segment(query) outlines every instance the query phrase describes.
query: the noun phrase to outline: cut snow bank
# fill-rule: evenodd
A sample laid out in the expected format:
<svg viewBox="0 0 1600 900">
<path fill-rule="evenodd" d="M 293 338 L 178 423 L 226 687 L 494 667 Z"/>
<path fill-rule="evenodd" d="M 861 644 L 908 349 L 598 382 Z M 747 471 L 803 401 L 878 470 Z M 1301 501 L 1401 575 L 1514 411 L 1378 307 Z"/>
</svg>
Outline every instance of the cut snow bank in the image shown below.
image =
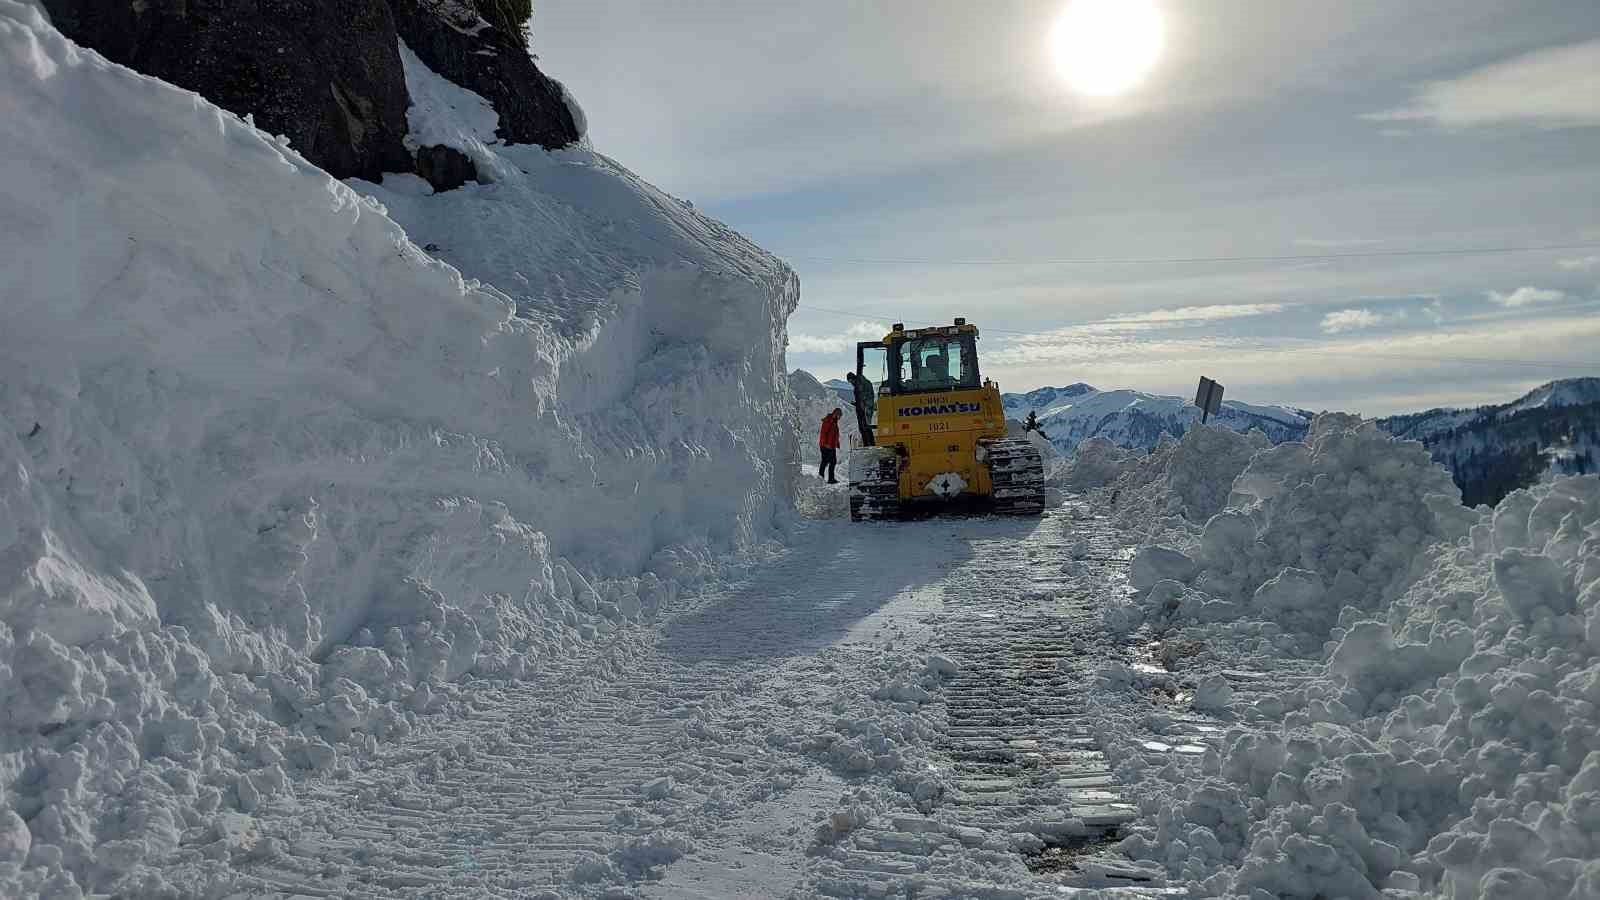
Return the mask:
<svg viewBox="0 0 1600 900">
<path fill-rule="evenodd" d="M 1196 895 L 1256 897 L 1597 897 L 1600 888 L 1600 477 L 1568 478 L 1510 495 L 1495 510 L 1469 510 L 1420 444 L 1395 441 L 1351 416 L 1325 415 L 1314 420 L 1307 442 L 1260 449 L 1234 477 L 1219 477 L 1199 496 L 1214 497 L 1227 485 L 1227 507 L 1198 525 L 1185 517 L 1134 560 L 1137 606 L 1107 613 L 1125 633 L 1142 619 L 1170 646 L 1186 648 L 1181 675 L 1200 681 L 1194 704 L 1229 725 L 1217 747 L 1194 761 L 1153 769 L 1140 763 L 1136 722 L 1114 700 L 1100 704 L 1108 752 L 1142 797 L 1146 818 L 1120 846 L 1128 855 L 1157 864 Z M 1268 679 L 1296 655 L 1321 659 L 1310 679 L 1283 678 L 1284 687 L 1235 698 L 1224 677 L 1242 667 Z M 1181 490 L 1147 491 L 1170 502 Z"/>
<path fill-rule="evenodd" d="M 466 673 L 511 678 L 668 600 L 708 554 L 760 541 L 791 492 L 782 346 L 798 283 L 780 262 L 594 153 L 491 146 L 482 139 L 482 106 L 433 108 L 430 123 L 467 135 L 495 183 L 432 196 L 410 175 L 381 192 L 403 224 L 273 139 L 195 95 L 113 65 L 65 40 L 32 5 L 0 1 L 0 379 L 0 894 L 158 893 L 166 888 L 146 862 L 205 851 L 213 812 L 254 809 L 305 772 L 337 769 L 345 742 L 399 734 L 444 699 L 438 685 Z M 450 266 L 418 248 L 436 242 Z"/>
</svg>

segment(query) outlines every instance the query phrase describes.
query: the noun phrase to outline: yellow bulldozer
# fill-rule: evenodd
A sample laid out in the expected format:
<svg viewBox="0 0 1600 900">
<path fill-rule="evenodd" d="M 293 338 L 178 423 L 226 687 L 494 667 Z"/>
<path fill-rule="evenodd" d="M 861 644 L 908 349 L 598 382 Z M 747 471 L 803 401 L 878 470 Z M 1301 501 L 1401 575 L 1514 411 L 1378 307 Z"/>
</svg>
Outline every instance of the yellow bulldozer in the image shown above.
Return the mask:
<svg viewBox="0 0 1600 900">
<path fill-rule="evenodd" d="M 876 421 L 865 420 L 861 445 L 852 448 L 849 457 L 850 516 L 856 521 L 895 518 L 914 511 L 946 505 L 969 505 L 1008 515 L 1040 515 L 1044 507 L 1044 470 L 1040 451 L 1029 440 L 1009 438 L 999 386 L 980 375 L 977 350 L 978 328 L 957 317 L 952 325 L 907 330 L 898 322 L 882 340 L 858 343 L 855 385 L 859 415 L 875 407 Z"/>
</svg>

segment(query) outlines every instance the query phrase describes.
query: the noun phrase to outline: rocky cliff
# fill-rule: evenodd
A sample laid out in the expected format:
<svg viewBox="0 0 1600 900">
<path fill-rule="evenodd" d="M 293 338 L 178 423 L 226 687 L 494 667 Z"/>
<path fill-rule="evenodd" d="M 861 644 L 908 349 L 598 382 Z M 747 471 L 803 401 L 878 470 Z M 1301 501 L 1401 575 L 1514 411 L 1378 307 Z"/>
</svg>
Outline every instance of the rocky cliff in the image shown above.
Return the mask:
<svg viewBox="0 0 1600 900">
<path fill-rule="evenodd" d="M 492 101 L 500 116 L 499 138 L 508 143 L 538 144 L 553 150 L 581 137 L 560 85 L 540 72 L 530 55 L 524 26 L 532 10 L 528 0 L 42 0 L 55 25 L 68 36 L 119 63 L 189 89 L 238 114 L 252 116 L 258 128 L 286 136 L 303 156 L 337 177 L 380 180 L 384 172 L 418 172 L 442 189 L 460 184 L 460 170 L 440 179 L 442 151 L 407 141 L 406 109 L 410 103 L 398 48 L 402 39 L 432 70 Z"/>
</svg>

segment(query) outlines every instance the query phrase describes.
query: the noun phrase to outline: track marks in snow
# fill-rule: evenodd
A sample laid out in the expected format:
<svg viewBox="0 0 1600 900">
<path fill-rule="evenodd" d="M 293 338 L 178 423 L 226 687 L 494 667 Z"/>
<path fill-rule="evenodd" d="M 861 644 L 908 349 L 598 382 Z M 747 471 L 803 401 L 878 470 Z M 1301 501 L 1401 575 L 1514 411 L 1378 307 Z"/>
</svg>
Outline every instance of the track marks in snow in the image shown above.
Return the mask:
<svg viewBox="0 0 1600 900">
<path fill-rule="evenodd" d="M 929 706 L 944 726 L 932 756 L 948 771 L 951 789 L 928 815 L 888 815 L 875 818 L 832 849 L 814 873 L 814 887 L 830 896 L 947 897 L 1050 897 L 1063 883 L 1108 887 L 1130 897 L 1160 894 L 1143 886 L 1153 874 L 1100 847 L 1136 814 L 1099 749 L 1083 693 L 1111 645 L 1100 626 L 1099 603 L 1108 592 L 1125 590 L 1126 551 L 1122 539 L 1105 518 L 1073 505 L 1049 510 L 1042 521 L 999 523 L 985 539 L 974 540 L 970 561 L 954 569 L 943 587 L 945 603 L 933 622 L 930 647 L 960 663 L 960 669 Z M 1042 878 L 1029 875 L 1023 861 L 1048 847 L 1084 849 L 1065 870 Z"/>
<path fill-rule="evenodd" d="M 267 841 L 233 887 L 246 896 L 471 897 L 588 896 L 622 885 L 642 886 L 653 896 L 726 896 L 741 883 L 763 895 L 783 896 L 802 878 L 813 822 L 825 818 L 846 784 L 825 765 L 790 749 L 797 735 L 826 728 L 842 690 L 854 686 L 855 664 L 869 653 L 887 605 L 917 606 L 963 557 L 961 539 L 918 541 L 910 558 L 884 566 L 884 542 L 899 545 L 906 537 L 815 526 L 782 558 L 727 589 L 684 601 L 661 622 L 613 634 L 584 660 L 563 663 L 516 684 L 463 684 L 464 712 L 440 719 L 405 743 L 381 747 L 348 779 L 321 781 L 261 815 Z M 718 865 L 738 873 L 714 878 Z"/>
<path fill-rule="evenodd" d="M 614 893 L 661 898 L 764 896 L 1030 897 L 1051 895 L 1061 884 L 1121 885 L 1129 896 L 1145 894 L 1125 858 L 1091 847 L 1134 814 L 1100 752 L 1080 690 L 1114 651 L 1100 627 L 1099 600 L 1122 585 L 1126 554 L 1109 524 L 1075 506 L 1050 510 L 1043 520 L 945 519 L 887 525 L 809 524 L 778 559 L 721 590 L 679 602 L 661 621 L 612 634 L 581 660 L 567 660 L 520 684 L 463 684 L 456 713 L 436 718 L 405 743 L 379 748 L 356 773 L 312 785 L 260 815 L 265 841 L 233 888 L 246 896 L 457 897 L 590 897 Z M 931 651 L 956 659 L 962 668 L 920 701 L 884 697 L 884 685 L 922 667 Z M 1047 845 L 1074 848 L 1071 870 L 1036 875 L 1026 860 Z M 930 784 L 944 786 L 931 796 L 913 796 Z"/>
</svg>

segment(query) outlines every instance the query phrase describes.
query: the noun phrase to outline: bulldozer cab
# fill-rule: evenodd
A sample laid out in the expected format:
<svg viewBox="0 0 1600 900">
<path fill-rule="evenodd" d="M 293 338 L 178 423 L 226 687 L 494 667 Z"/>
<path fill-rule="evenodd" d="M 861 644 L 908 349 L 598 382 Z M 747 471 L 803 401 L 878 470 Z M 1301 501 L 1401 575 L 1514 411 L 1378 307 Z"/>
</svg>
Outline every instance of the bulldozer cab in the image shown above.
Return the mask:
<svg viewBox="0 0 1600 900">
<path fill-rule="evenodd" d="M 977 363 L 976 334 L 964 333 L 912 337 L 889 346 L 891 392 L 897 394 L 956 391 L 977 389 L 982 386 Z"/>
<path fill-rule="evenodd" d="M 983 387 L 978 365 L 975 331 L 951 328 L 918 332 L 896 332 L 883 341 L 857 343 L 857 376 L 868 378 L 881 395 L 894 395 L 972 390 Z"/>
</svg>

